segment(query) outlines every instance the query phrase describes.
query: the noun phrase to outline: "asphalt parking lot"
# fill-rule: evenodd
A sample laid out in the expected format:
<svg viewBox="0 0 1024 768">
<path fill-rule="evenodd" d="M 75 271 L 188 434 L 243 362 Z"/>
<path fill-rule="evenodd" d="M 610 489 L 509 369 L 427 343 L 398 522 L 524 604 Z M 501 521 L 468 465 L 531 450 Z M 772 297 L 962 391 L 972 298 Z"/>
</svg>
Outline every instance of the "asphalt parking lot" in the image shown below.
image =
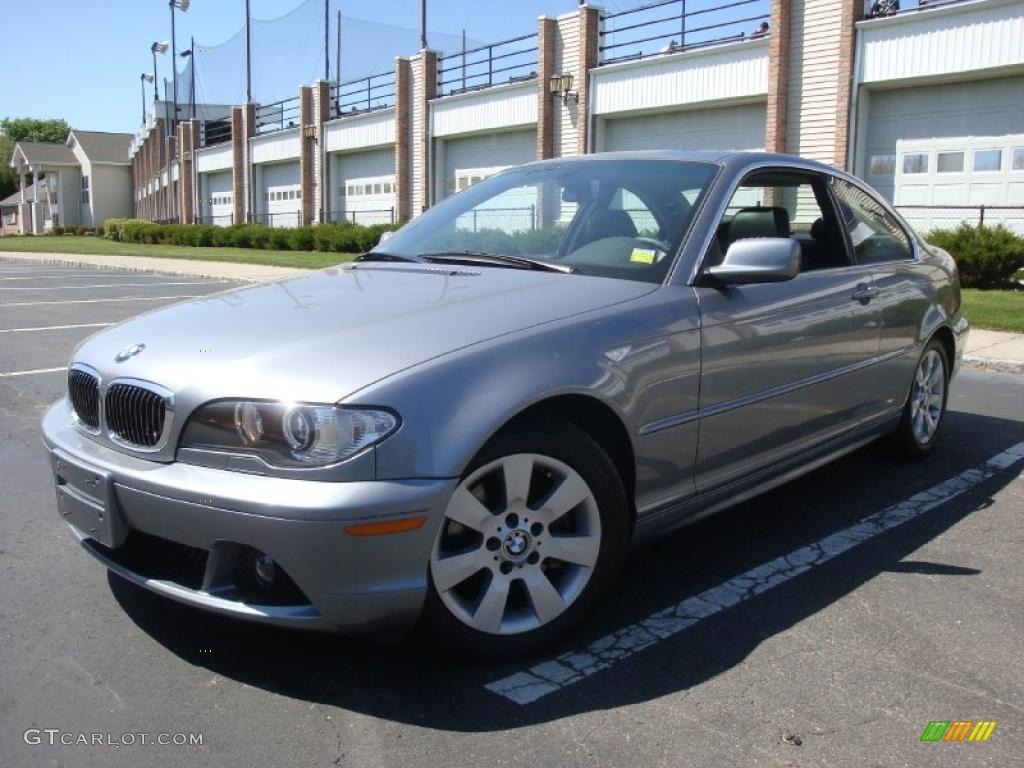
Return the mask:
<svg viewBox="0 0 1024 768">
<path fill-rule="evenodd" d="M 1024 756 L 1024 481 L 1024 376 L 964 371 L 954 385 L 945 432 L 935 453 L 925 461 L 899 464 L 874 446 L 633 553 L 617 589 L 584 628 L 545 658 L 491 666 L 440 657 L 415 637 L 393 645 L 255 627 L 210 616 L 151 595 L 112 576 L 85 554 L 59 520 L 38 427 L 43 410 L 64 392 L 64 368 L 74 344 L 105 325 L 186 297 L 222 290 L 230 284 L 190 278 L 0 262 L 0 759 L 0 766 L 116 765 L 517 766 L 1011 766 Z M 929 721 L 996 721 L 988 742 L 920 742 Z M 202 745 L 142 745 L 140 735 L 201 734 Z M 104 744 L 60 744 L 60 735 L 98 734 Z M 57 744 L 49 745 L 46 729 L 57 729 Z"/>
</svg>

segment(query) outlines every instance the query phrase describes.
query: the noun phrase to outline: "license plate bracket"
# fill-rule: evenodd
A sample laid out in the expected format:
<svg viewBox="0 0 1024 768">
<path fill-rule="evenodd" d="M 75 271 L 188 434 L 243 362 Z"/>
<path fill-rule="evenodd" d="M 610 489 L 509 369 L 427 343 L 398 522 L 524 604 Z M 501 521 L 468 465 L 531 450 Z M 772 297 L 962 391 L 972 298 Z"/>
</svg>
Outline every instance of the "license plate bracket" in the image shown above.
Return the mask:
<svg viewBox="0 0 1024 768">
<path fill-rule="evenodd" d="M 58 510 L 63 519 L 86 536 L 110 548 L 115 548 L 124 543 L 128 533 L 128 529 L 117 509 L 112 477 L 109 472 L 93 468 L 72 459 L 56 449 L 50 456 L 55 481 Z"/>
</svg>

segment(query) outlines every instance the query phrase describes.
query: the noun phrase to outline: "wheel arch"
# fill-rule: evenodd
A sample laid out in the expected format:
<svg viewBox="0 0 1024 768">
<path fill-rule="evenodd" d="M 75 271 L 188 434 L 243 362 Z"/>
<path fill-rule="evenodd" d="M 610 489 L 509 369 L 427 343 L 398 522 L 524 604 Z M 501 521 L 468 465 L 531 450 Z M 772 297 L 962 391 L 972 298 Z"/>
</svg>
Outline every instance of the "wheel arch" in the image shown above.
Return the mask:
<svg viewBox="0 0 1024 768">
<path fill-rule="evenodd" d="M 632 439 L 626 426 L 619 414 L 608 404 L 590 395 L 574 393 L 564 393 L 543 398 L 524 407 L 509 418 L 487 438 L 484 444 L 504 429 L 520 422 L 539 417 L 551 417 L 567 421 L 588 434 L 605 450 L 618 472 L 625 491 L 630 510 L 631 524 L 635 521 L 636 458 Z"/>
</svg>

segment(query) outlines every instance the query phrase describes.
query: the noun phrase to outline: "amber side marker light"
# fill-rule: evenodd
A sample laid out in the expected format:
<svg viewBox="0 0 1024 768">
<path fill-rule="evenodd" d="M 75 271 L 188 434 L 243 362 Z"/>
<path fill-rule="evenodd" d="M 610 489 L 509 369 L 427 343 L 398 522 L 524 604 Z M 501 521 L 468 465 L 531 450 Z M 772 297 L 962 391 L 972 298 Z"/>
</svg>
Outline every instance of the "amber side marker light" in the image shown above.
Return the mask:
<svg viewBox="0 0 1024 768">
<path fill-rule="evenodd" d="M 394 534 L 417 530 L 423 526 L 428 518 L 424 515 L 400 519 L 344 526 L 344 531 L 350 535 L 362 537 Z"/>
</svg>

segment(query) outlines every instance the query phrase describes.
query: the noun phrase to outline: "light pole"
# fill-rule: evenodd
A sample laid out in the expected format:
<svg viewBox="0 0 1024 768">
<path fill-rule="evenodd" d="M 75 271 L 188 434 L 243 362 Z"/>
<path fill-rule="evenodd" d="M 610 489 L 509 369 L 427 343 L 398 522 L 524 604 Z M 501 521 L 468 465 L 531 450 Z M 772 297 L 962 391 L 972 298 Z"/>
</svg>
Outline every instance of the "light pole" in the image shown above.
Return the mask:
<svg viewBox="0 0 1024 768">
<path fill-rule="evenodd" d="M 153 59 L 154 93 L 154 103 L 159 100 L 159 81 L 156 54 L 158 53 L 165 54 L 170 46 L 169 42 L 165 41 L 161 42 L 154 42 L 151 46 L 151 51 Z"/>
<path fill-rule="evenodd" d="M 140 82 L 142 101 L 142 125 L 145 125 L 146 121 L 146 110 L 145 87 L 145 82 L 154 82 L 155 78 L 153 73 L 144 73 L 140 75 Z"/>
<path fill-rule="evenodd" d="M 182 52 L 178 56 L 184 59 L 189 59 L 190 73 L 190 91 L 189 106 L 190 104 L 189 116 L 191 120 L 195 120 L 195 100 L 194 96 L 195 84 L 195 70 L 194 47 L 194 38 L 190 38 L 190 49 Z"/>
<path fill-rule="evenodd" d="M 178 98 L 177 75 L 177 66 L 173 59 L 173 54 L 177 54 L 176 42 L 175 19 L 175 10 L 178 9 L 186 13 L 190 4 L 190 0 L 169 0 L 169 8 L 171 15 L 172 37 L 171 43 L 173 74 L 173 97 L 174 111 L 172 121 L 172 131 L 178 120 Z"/>
</svg>

